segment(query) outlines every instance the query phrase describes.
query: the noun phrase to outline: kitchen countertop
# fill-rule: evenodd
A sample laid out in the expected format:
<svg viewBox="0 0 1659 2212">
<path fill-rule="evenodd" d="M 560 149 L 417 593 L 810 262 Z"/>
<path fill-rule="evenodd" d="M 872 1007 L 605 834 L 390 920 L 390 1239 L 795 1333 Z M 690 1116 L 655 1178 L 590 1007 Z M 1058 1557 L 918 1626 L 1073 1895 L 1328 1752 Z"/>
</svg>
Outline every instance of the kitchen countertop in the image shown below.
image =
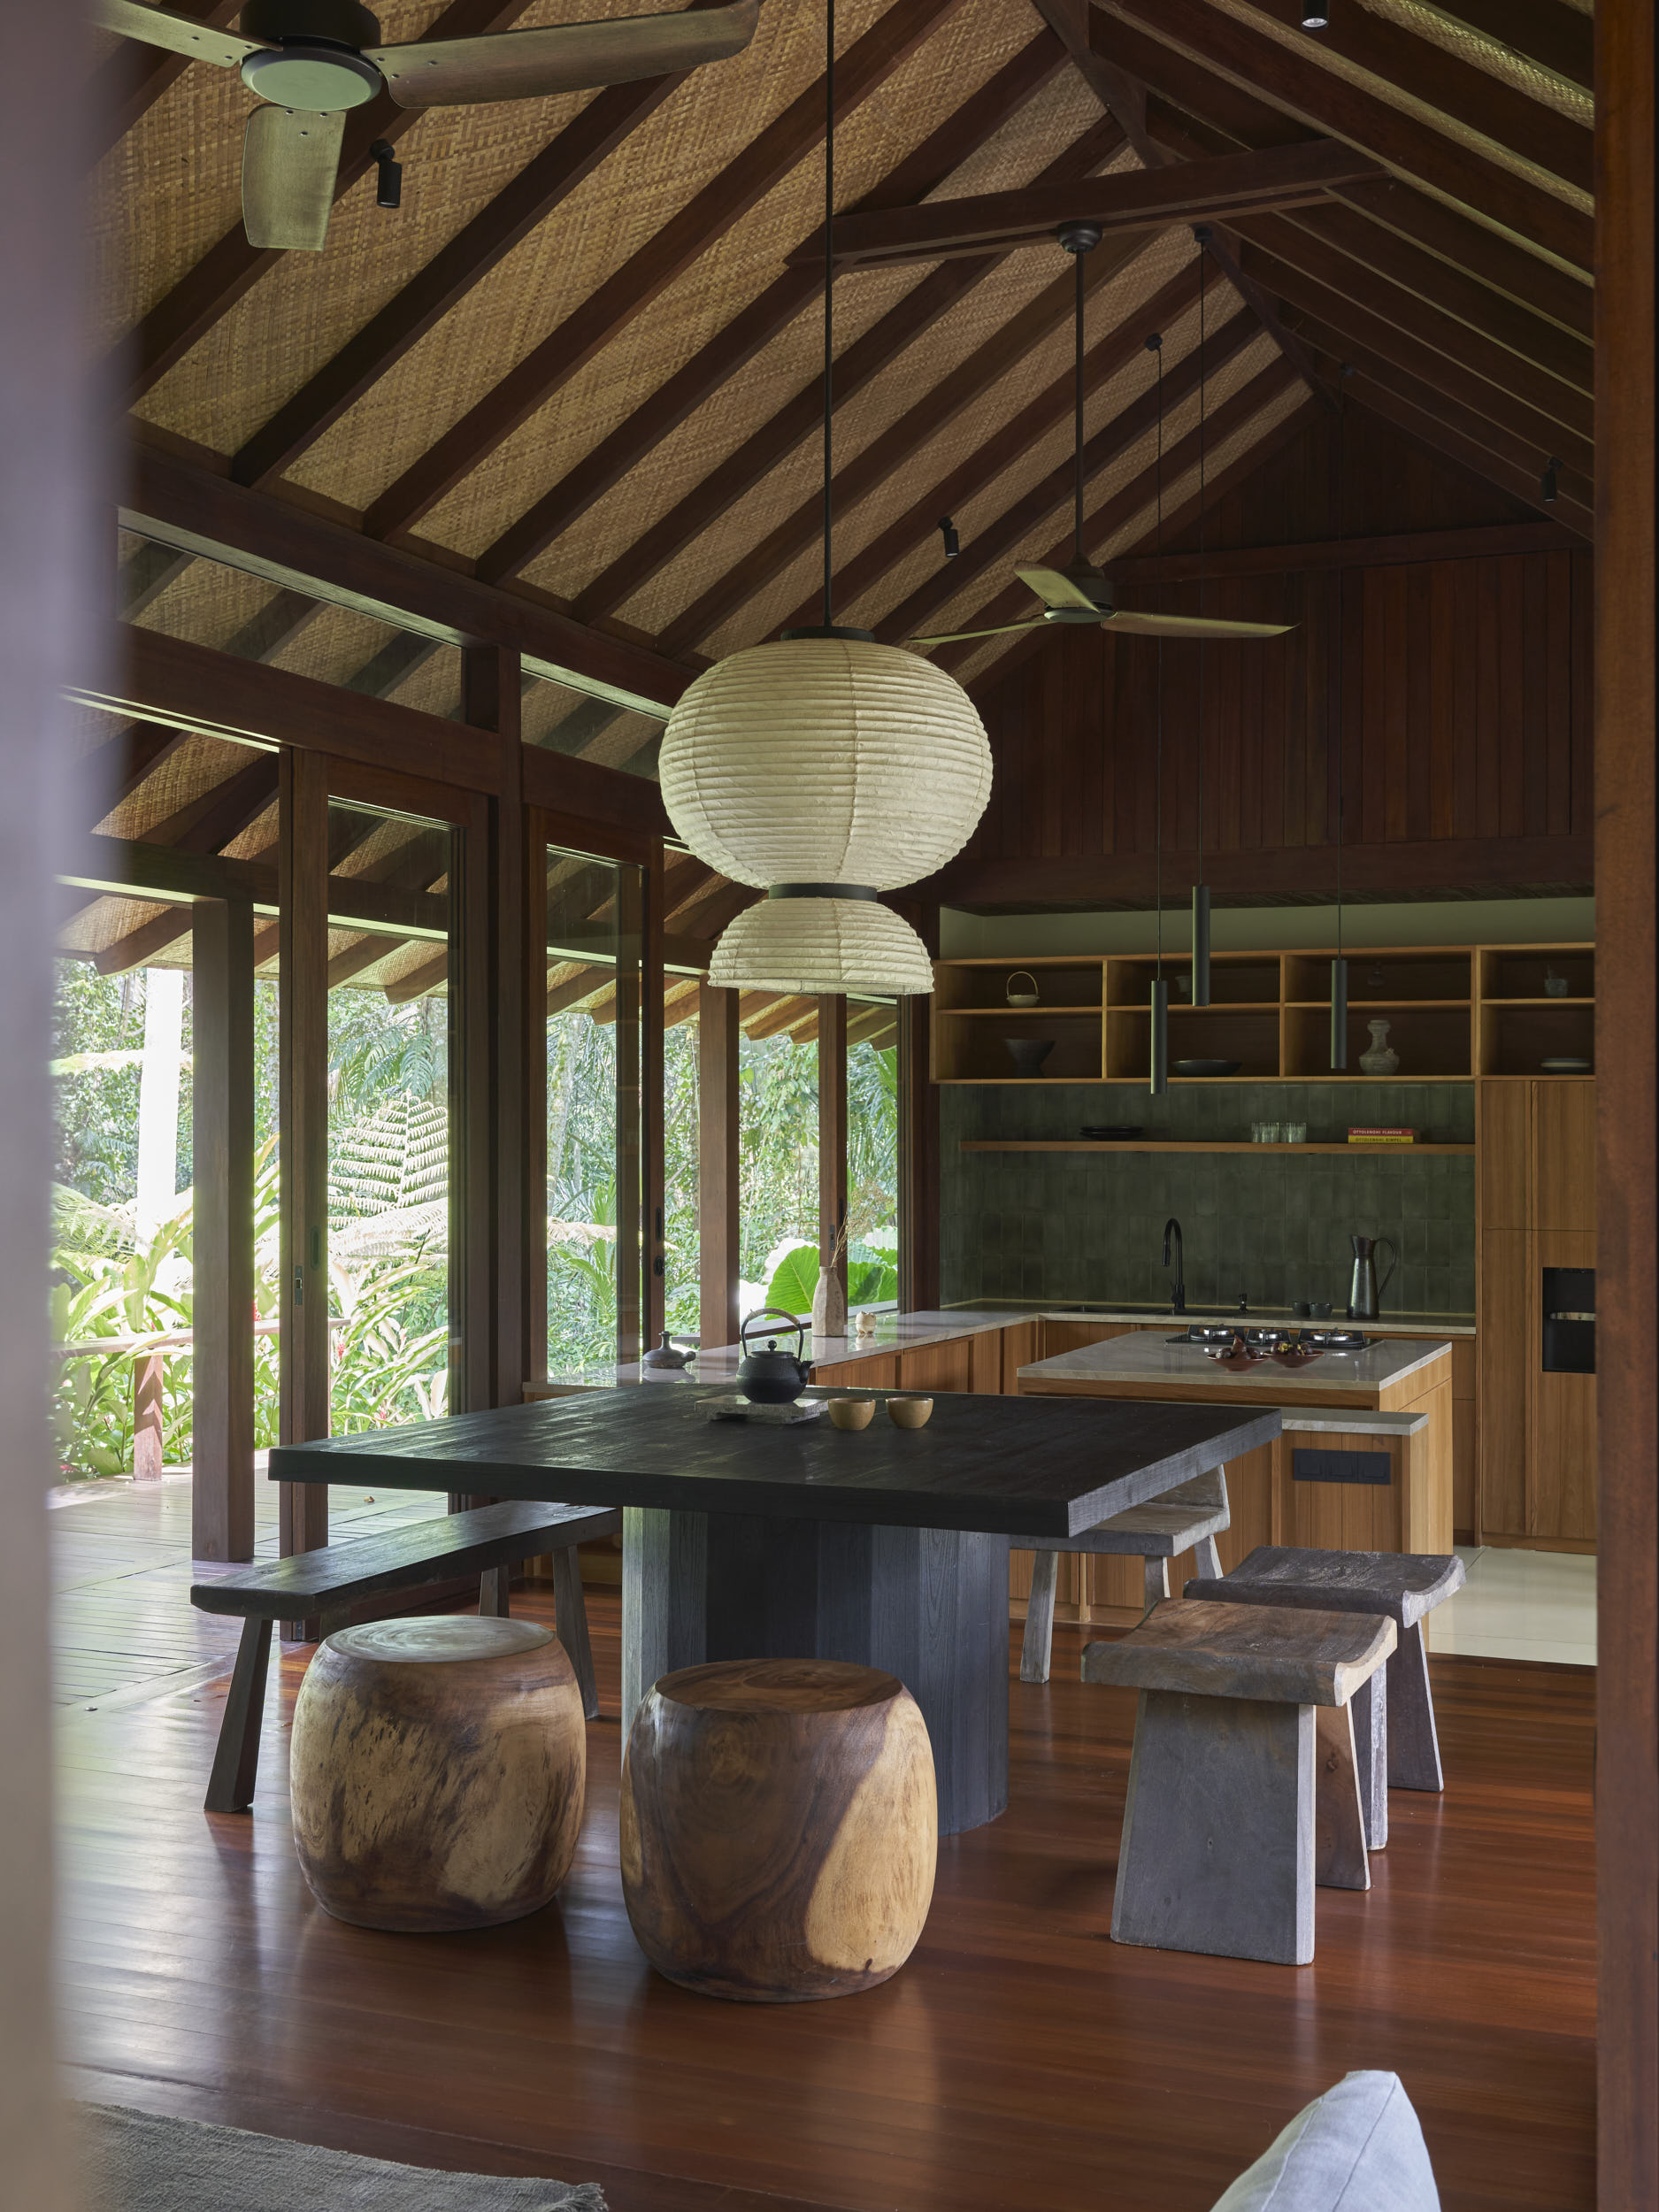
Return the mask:
<svg viewBox="0 0 1659 2212">
<path fill-rule="evenodd" d="M 1254 1306 L 1242 1317 L 1233 1307 L 1190 1305 L 1184 1315 L 1172 1315 L 1167 1303 L 1067 1303 L 1064 1302 L 1010 1301 L 968 1310 L 980 1326 L 983 1314 L 995 1312 L 1003 1326 L 1014 1321 L 1041 1317 L 1057 1321 L 1101 1322 L 1145 1325 L 1164 1322 L 1237 1322 L 1245 1326 L 1272 1324 L 1323 1328 L 1347 1326 L 1346 1308 L 1338 1306 L 1330 1317 L 1311 1320 L 1286 1307 Z M 1410 1334 L 1473 1339 L 1477 1331 L 1473 1314 L 1397 1311 L 1356 1324 L 1369 1335 Z"/>
<path fill-rule="evenodd" d="M 1326 1352 L 1305 1368 L 1292 1369 L 1266 1358 L 1242 1369 L 1223 1368 L 1197 1346 L 1172 1345 L 1149 1332 L 1108 1340 L 1022 1367 L 1018 1371 L 1021 1383 L 1164 1385 L 1174 1382 L 1213 1387 L 1220 1395 L 1271 1395 L 1282 1400 L 1302 1392 L 1327 1393 L 1336 1388 L 1377 1392 L 1405 1379 L 1450 1350 L 1447 1341 L 1400 1345 L 1377 1341 L 1355 1353 Z"/>
</svg>

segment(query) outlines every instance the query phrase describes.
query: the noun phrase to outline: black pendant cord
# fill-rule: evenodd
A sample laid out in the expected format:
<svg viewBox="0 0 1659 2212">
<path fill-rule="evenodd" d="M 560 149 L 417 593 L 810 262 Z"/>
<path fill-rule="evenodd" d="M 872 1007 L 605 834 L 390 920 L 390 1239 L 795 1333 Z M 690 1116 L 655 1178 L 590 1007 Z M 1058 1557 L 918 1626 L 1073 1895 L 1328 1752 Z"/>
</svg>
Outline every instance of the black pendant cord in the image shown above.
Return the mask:
<svg viewBox="0 0 1659 2212">
<path fill-rule="evenodd" d="M 1084 253 L 1075 253 L 1074 406 L 1074 557 L 1079 565 L 1084 561 L 1084 450 L 1085 358 L 1084 338 Z"/>
<path fill-rule="evenodd" d="M 1197 677 L 1197 757 L 1196 778 L 1197 849 L 1196 879 L 1192 894 L 1192 958 L 1191 1003 L 1207 1007 L 1210 1002 L 1210 895 L 1204 879 L 1205 726 L 1207 641 L 1200 635 Z M 1194 230 L 1200 257 L 1199 324 L 1198 517 L 1198 613 L 1202 622 L 1205 599 L 1206 349 L 1206 296 L 1208 228 L 1200 225 Z"/>
<path fill-rule="evenodd" d="M 1166 1094 L 1168 1087 L 1168 985 L 1163 972 L 1162 863 L 1164 734 L 1164 640 L 1161 634 L 1156 640 L 1155 670 L 1155 911 L 1156 972 L 1152 988 L 1148 1089 L 1152 1096 Z M 1145 342 L 1155 354 L 1157 428 L 1156 466 L 1156 551 L 1162 555 L 1164 426 L 1162 334 L 1154 333 Z"/>
<path fill-rule="evenodd" d="M 1345 626 L 1345 569 L 1339 552 L 1336 573 L 1336 635 L 1333 660 L 1335 675 L 1336 813 L 1336 949 L 1331 969 L 1331 1066 L 1333 1072 L 1344 1071 L 1348 1065 L 1348 964 L 1344 953 L 1343 917 L 1343 856 L 1345 837 L 1344 650 Z M 1340 547 L 1345 531 L 1345 403 L 1339 378 L 1337 402 L 1335 477 L 1335 537 Z"/>
<path fill-rule="evenodd" d="M 823 339 L 823 625 L 826 630 L 833 626 L 832 534 L 833 530 L 833 287 L 834 273 L 833 242 L 834 209 L 835 32 L 835 0 L 826 0 L 824 322 Z"/>
</svg>

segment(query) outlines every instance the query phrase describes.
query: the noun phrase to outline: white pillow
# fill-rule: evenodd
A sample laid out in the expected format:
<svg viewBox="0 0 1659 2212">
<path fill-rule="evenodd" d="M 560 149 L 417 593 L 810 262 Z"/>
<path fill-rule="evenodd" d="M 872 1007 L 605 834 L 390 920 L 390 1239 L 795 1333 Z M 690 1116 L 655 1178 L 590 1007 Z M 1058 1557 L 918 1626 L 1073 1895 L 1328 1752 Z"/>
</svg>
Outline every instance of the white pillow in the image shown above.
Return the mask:
<svg viewBox="0 0 1659 2212">
<path fill-rule="evenodd" d="M 1398 2076 L 1390 2072 L 1356 2070 L 1297 2114 L 1263 2155 L 1223 2193 L 1212 2212 L 1440 2212 L 1440 2201 L 1419 2123 Z"/>
</svg>

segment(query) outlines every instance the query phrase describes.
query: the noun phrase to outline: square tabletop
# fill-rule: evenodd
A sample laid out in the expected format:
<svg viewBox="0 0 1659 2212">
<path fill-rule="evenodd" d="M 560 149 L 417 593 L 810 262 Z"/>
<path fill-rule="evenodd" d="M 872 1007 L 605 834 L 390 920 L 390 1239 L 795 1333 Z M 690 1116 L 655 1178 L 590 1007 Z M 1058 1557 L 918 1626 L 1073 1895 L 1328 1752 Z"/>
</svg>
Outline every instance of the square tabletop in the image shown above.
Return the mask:
<svg viewBox="0 0 1659 2212">
<path fill-rule="evenodd" d="M 839 1432 L 824 1417 L 790 1427 L 709 1419 L 708 1401 L 726 1394 L 691 1385 L 606 1390 L 273 1449 L 268 1470 L 273 1479 L 442 1490 L 504 1498 L 833 1521 L 1025 1536 L 1068 1537 L 1274 1440 L 1281 1427 L 1276 1407 L 941 1394 L 926 1427 L 902 1431 L 879 1412 L 864 1431 Z"/>
</svg>

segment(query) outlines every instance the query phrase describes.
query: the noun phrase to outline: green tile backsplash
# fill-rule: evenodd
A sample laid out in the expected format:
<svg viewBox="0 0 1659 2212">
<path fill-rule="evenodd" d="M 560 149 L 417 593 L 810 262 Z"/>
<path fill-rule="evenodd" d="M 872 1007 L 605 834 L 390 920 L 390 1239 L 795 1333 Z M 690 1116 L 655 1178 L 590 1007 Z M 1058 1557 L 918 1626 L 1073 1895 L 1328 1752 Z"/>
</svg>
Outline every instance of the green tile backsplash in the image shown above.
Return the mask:
<svg viewBox="0 0 1659 2212">
<path fill-rule="evenodd" d="M 1401 1263 L 1384 1296 L 1384 1310 L 1472 1315 L 1475 1301 L 1475 1157 L 1402 1154 L 1135 1154 L 1110 1148 L 1056 1154 L 963 1154 L 961 1139 L 1077 1138 L 1085 1124 L 1138 1123 L 1150 1138 L 1248 1140 L 1252 1121 L 1306 1121 L 1310 1142 L 1342 1141 L 1350 1124 L 1415 1125 L 1433 1141 L 1473 1141 L 1473 1084 L 1333 1084 L 1183 1085 L 1158 1100 L 1129 1086 L 942 1087 L 941 1091 L 941 1295 L 945 1302 L 1006 1297 L 1140 1302 L 1164 1299 L 1171 1279 L 1160 1262 L 1164 1220 L 1172 1213 L 1183 1223 L 1188 1304 L 1233 1306 L 1242 1290 L 1255 1308 L 1327 1298 L 1342 1309 L 1351 1268 L 1350 1233 L 1393 1237 Z"/>
</svg>

